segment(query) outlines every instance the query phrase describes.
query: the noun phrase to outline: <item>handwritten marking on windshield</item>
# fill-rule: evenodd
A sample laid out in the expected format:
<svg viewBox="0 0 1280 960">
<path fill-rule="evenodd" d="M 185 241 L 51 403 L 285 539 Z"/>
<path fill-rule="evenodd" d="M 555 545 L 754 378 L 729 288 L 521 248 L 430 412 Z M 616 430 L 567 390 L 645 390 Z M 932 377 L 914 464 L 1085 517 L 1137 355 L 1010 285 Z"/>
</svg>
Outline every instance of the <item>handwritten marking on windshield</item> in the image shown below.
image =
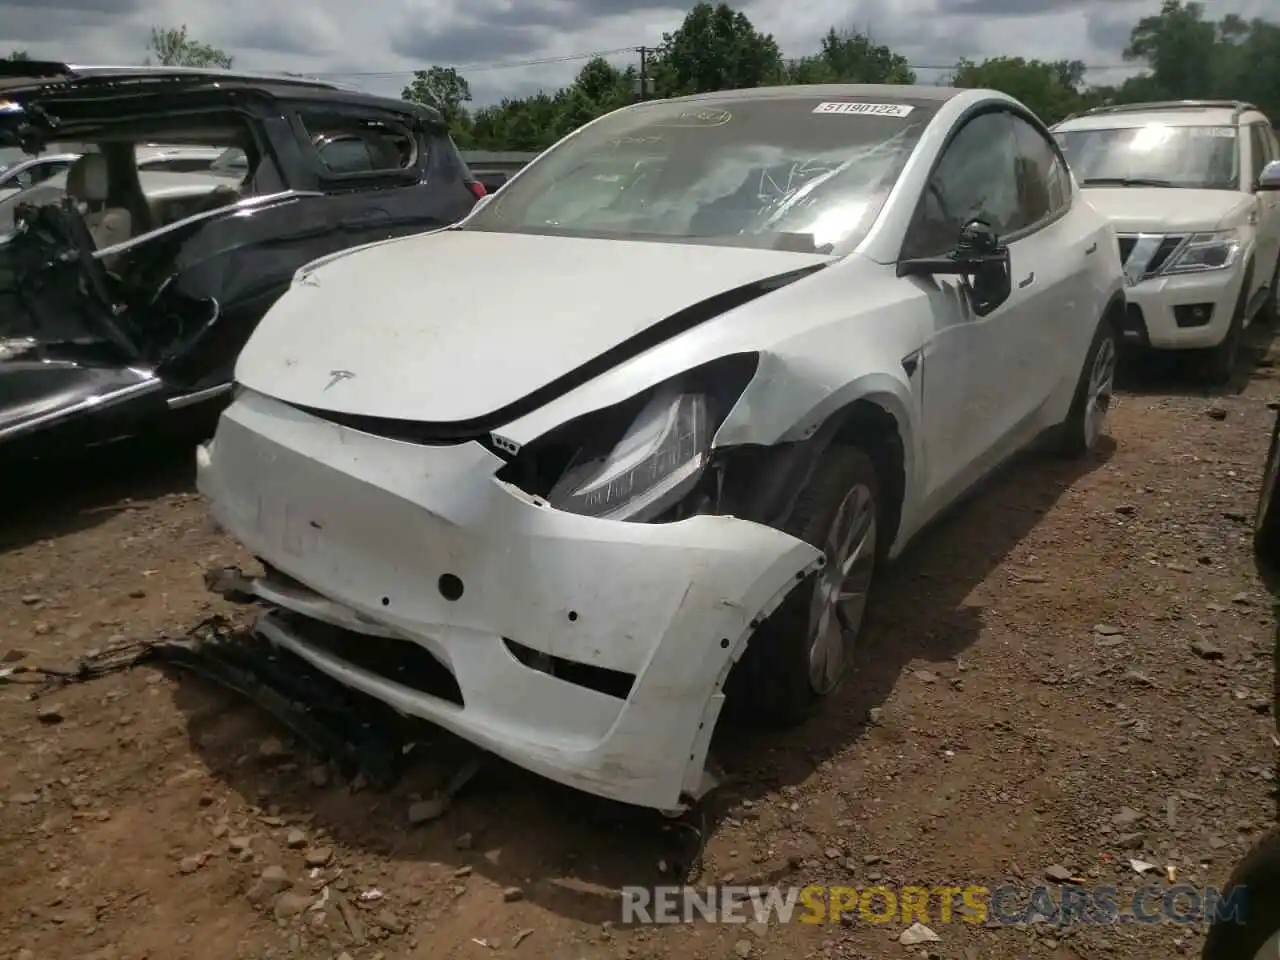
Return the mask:
<svg viewBox="0 0 1280 960">
<path fill-rule="evenodd" d="M 729 111 L 715 110 L 688 110 L 680 113 L 670 120 L 660 120 L 653 122 L 650 126 L 659 127 L 688 127 L 719 126 L 727 123 L 732 119 L 732 115 Z"/>
</svg>

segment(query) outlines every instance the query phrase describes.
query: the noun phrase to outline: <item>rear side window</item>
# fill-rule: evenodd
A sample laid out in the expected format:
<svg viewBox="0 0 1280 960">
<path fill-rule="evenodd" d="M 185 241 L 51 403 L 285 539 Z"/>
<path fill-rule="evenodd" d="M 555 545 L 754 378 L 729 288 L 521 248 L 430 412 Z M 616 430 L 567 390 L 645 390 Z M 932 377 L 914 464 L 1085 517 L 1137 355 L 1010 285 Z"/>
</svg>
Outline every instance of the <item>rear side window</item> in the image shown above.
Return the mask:
<svg viewBox="0 0 1280 960">
<path fill-rule="evenodd" d="M 409 128 L 392 122 L 354 118 L 338 114 L 328 115 L 318 112 L 300 112 L 299 119 L 320 164 L 328 172 L 335 175 L 393 173 L 416 169 L 421 159 L 420 141 Z"/>
</svg>

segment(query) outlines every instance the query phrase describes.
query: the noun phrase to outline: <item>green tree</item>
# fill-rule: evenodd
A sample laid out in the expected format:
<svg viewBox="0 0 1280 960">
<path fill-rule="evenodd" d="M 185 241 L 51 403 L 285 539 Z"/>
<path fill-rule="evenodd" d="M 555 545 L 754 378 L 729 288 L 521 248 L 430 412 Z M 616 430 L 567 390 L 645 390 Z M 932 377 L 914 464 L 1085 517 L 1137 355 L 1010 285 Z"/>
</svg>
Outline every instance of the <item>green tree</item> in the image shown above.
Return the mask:
<svg viewBox="0 0 1280 960">
<path fill-rule="evenodd" d="M 692 8 L 678 29 L 664 35 L 652 68 L 656 89 L 661 97 L 752 87 L 785 80 L 786 72 L 778 45 L 771 34 L 761 34 L 746 16 L 722 2 L 715 6 L 704 0 Z"/>
<path fill-rule="evenodd" d="M 1165 0 L 1158 13 L 1137 20 L 1124 53 L 1125 60 L 1144 66 L 1144 72 L 1118 85 L 1097 91 L 1115 102 L 1140 102 L 1152 100 L 1210 98 L 1237 99 L 1255 103 L 1276 122 L 1280 113 L 1280 24 L 1258 18 L 1249 21 L 1230 13 L 1215 22 L 1206 20 L 1202 3 Z"/>
<path fill-rule="evenodd" d="M 3 59 L 11 61 L 27 61 L 31 59 L 27 51 L 23 50 L 14 50 L 4 57 Z"/>
<path fill-rule="evenodd" d="M 1090 104 L 1081 91 L 1086 66 L 1080 61 L 1063 61 L 1049 62 L 1012 57 L 996 57 L 979 62 L 960 60 L 950 81 L 957 87 L 994 89 L 1018 99 L 1049 125 Z"/>
<path fill-rule="evenodd" d="M 453 67 L 433 66 L 424 71 L 414 71 L 412 82 L 402 90 L 401 99 L 433 106 L 441 113 L 452 136 L 462 146 L 468 145 L 472 138 L 472 119 L 466 107 L 473 98 L 468 81 Z"/>
<path fill-rule="evenodd" d="M 1213 24 L 1203 20 L 1203 4 L 1178 0 L 1164 0 L 1159 13 L 1138 19 L 1123 54 L 1125 60 L 1144 62 L 1156 77 L 1161 95 L 1175 99 L 1210 97 L 1214 82 L 1217 33 Z"/>
<path fill-rule="evenodd" d="M 838 32 L 833 26 L 822 39 L 819 53 L 792 62 L 787 71 L 787 79 L 793 83 L 876 83 L 911 84 L 917 80 L 905 57 L 894 53 L 887 46 L 875 44 L 867 37 L 856 32 Z"/>
<path fill-rule="evenodd" d="M 152 27 L 147 47 L 148 54 L 143 63 L 149 65 L 154 60 L 158 65 L 231 69 L 234 58 L 219 48 L 190 38 L 185 24 L 175 28 Z"/>
</svg>

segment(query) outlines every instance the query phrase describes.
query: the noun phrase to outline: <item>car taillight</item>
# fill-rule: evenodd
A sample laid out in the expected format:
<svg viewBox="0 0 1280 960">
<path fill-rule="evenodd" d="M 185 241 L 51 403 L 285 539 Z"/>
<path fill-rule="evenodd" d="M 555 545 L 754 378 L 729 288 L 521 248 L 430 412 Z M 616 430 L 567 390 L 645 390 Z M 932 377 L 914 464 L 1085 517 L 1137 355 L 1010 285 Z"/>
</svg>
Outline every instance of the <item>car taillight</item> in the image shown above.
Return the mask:
<svg viewBox="0 0 1280 960">
<path fill-rule="evenodd" d="M 478 181 L 467 181 L 467 186 L 478 201 L 486 196 L 487 192 L 483 184 Z"/>
</svg>

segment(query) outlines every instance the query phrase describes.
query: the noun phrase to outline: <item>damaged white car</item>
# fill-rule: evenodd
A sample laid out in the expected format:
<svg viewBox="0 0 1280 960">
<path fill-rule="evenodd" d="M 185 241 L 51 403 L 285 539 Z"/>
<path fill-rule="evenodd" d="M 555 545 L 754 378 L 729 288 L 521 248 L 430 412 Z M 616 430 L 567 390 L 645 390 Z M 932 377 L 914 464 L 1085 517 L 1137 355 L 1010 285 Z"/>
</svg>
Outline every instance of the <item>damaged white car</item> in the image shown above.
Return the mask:
<svg viewBox="0 0 1280 960">
<path fill-rule="evenodd" d="M 795 723 L 838 686 L 859 631 L 873 574 L 932 518 L 1001 462 L 1046 434 L 1065 452 L 1085 454 L 1103 433 L 1125 297 L 1113 232 L 1080 197 L 1055 142 L 1033 114 L 1000 93 L 927 87 L 794 87 L 729 92 L 634 105 L 589 123 L 541 156 L 455 227 L 342 252 L 304 268 L 254 333 L 237 363 L 237 395 L 198 458 L 199 483 L 216 521 L 262 560 L 260 633 L 344 683 L 554 780 L 625 802 L 677 812 L 708 789 L 707 747 L 726 699 L 749 715 Z"/>
</svg>

